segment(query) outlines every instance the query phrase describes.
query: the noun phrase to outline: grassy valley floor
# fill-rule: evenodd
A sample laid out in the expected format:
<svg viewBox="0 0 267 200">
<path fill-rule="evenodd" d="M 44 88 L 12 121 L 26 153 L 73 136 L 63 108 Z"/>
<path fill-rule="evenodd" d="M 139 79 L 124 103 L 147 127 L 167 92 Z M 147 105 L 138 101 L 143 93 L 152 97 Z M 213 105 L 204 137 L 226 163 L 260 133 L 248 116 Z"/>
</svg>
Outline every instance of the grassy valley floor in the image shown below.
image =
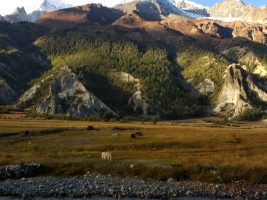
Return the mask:
<svg viewBox="0 0 267 200">
<path fill-rule="evenodd" d="M 224 123 L 219 121 L 207 119 L 173 122 L 161 122 L 155 125 L 150 122 L 143 123 L 95 122 L 50 120 L 25 118 L 21 115 L 12 115 L 1 115 L 0 122 L 0 165 L 20 163 L 39 163 L 43 166 L 41 175 L 64 176 L 82 175 L 86 173 L 98 172 L 102 174 L 108 174 L 116 176 L 129 177 L 152 178 L 158 180 L 166 180 L 171 177 L 180 181 L 184 180 L 208 182 L 225 183 L 243 180 L 255 183 L 267 183 L 267 122 L 231 123 Z M 111 152 L 113 158 L 112 161 L 104 161 L 100 158 L 103 151 Z M 131 134 L 140 131 L 145 135 L 141 138 L 135 139 L 131 138 Z M 95 130 L 87 130 L 87 126 L 93 126 Z M 29 137 L 25 137 L 25 131 L 30 131 Z"/>
</svg>

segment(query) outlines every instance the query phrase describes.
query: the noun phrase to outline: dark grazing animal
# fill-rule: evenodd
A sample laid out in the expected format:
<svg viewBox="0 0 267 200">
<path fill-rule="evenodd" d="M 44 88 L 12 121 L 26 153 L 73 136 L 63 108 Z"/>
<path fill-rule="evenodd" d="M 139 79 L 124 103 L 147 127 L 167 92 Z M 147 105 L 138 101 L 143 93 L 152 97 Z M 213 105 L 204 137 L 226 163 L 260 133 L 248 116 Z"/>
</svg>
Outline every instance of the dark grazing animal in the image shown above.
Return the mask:
<svg viewBox="0 0 267 200">
<path fill-rule="evenodd" d="M 138 132 L 132 133 L 131 136 L 132 139 L 135 139 L 143 137 L 145 135 L 140 131 Z"/>
<path fill-rule="evenodd" d="M 141 137 L 145 135 L 140 131 L 135 133 L 136 135 Z"/>
<path fill-rule="evenodd" d="M 88 130 L 94 130 L 96 129 L 92 126 L 88 126 L 87 129 Z"/>
<path fill-rule="evenodd" d="M 30 131 L 25 131 L 24 133 L 24 137 L 29 137 Z"/>
</svg>

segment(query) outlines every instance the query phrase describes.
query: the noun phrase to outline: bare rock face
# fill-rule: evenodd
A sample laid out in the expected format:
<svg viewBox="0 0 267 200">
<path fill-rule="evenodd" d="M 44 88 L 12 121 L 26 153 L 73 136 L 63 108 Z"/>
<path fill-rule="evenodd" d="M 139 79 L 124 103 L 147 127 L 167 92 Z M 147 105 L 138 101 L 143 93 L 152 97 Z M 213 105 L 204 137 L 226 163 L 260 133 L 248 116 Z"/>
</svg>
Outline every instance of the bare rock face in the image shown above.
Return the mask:
<svg viewBox="0 0 267 200">
<path fill-rule="evenodd" d="M 217 112 L 222 113 L 230 118 L 238 117 L 238 116 L 246 110 L 250 108 L 251 108 L 251 106 L 248 102 L 247 88 L 247 84 L 246 80 L 248 75 L 246 71 L 239 65 L 238 65 L 232 64 L 234 65 L 229 66 L 226 72 L 224 83 L 222 90 L 218 99 L 218 104 L 216 109 L 214 110 Z"/>
<path fill-rule="evenodd" d="M 180 32 L 188 36 L 192 37 L 196 39 L 200 42 L 210 42 L 210 40 L 215 41 L 218 39 L 223 39 L 227 38 L 231 39 L 240 38 L 246 39 L 258 43 L 263 44 L 267 44 L 267 26 L 263 24 L 257 24 L 242 22 L 228 22 L 230 23 L 225 22 L 215 21 L 204 19 L 195 20 L 181 19 L 173 19 L 169 17 L 166 19 L 161 21 L 161 25 L 162 24 L 172 29 Z"/>
<path fill-rule="evenodd" d="M 210 79 L 206 79 L 201 83 L 199 84 L 197 88 L 199 92 L 199 93 L 204 94 L 209 94 L 214 92 L 215 87 L 215 83 Z"/>
<path fill-rule="evenodd" d="M 227 27 L 224 27 L 218 23 L 212 21 L 200 20 L 194 22 L 198 29 L 202 31 L 202 32 L 207 34 L 213 37 L 222 38 L 230 38 L 232 30 Z"/>
<path fill-rule="evenodd" d="M 225 78 L 223 87 L 218 98 L 218 103 L 216 109 L 215 107 L 215 112 L 220 113 L 224 115 L 230 119 L 236 118 L 249 109 L 253 108 L 254 106 L 251 100 L 252 95 L 257 95 L 257 97 L 260 101 L 267 102 L 267 92 L 256 84 L 254 80 L 250 73 L 246 70 L 239 64 L 233 64 L 228 67 L 225 76 Z"/>
<path fill-rule="evenodd" d="M 220 18 L 235 18 L 241 21 L 254 22 L 256 22 L 263 23 L 267 21 L 267 7 L 261 7 L 259 8 L 247 5 L 243 2 L 240 0 L 225 0 L 225 1 L 221 3 L 217 3 L 214 7 L 212 7 L 210 11 L 210 15 L 211 17 Z"/>
<path fill-rule="evenodd" d="M 215 41 L 219 39 L 230 38 L 232 38 L 232 29 L 229 27 L 221 25 L 220 23 L 204 19 L 198 20 L 184 20 L 186 19 L 174 20 L 169 18 L 165 20 L 160 21 L 162 22 L 160 23 L 167 27 L 176 31 L 180 32 L 185 35 L 188 36 L 192 37 L 199 41 L 199 42 L 204 43 Z"/>
<path fill-rule="evenodd" d="M 136 92 L 129 98 L 128 103 L 129 106 L 132 106 L 133 110 L 136 112 L 139 110 L 137 109 L 141 109 L 143 115 L 148 115 L 149 105 L 147 101 L 144 98 L 142 94 L 141 88 L 142 86 L 139 79 L 138 79 L 134 77 L 130 74 L 123 72 L 116 72 L 114 75 L 118 78 L 125 82 L 129 83 L 133 83 L 135 84 Z"/>
<path fill-rule="evenodd" d="M 135 112 L 138 111 L 139 108 L 141 108 L 144 115 L 148 115 L 149 104 L 147 103 L 143 97 L 142 93 L 140 89 L 139 88 L 136 92 L 136 93 L 133 94 L 129 100 L 129 105 L 133 105 L 134 110 Z"/>
<path fill-rule="evenodd" d="M 141 17 L 133 13 L 131 14 L 127 14 L 123 16 L 114 22 L 112 25 L 120 26 L 124 26 L 128 27 L 126 26 L 132 27 L 139 26 L 143 21 Z"/>
<path fill-rule="evenodd" d="M 84 85 L 80 82 L 75 74 L 71 72 L 69 68 L 65 67 L 61 69 L 56 74 L 48 77 L 37 84 L 23 94 L 20 98 L 18 105 L 29 105 L 30 109 L 35 105 L 36 113 L 41 114 L 58 115 L 77 116 L 86 117 L 84 116 L 94 115 L 103 110 L 114 115 L 117 114 L 114 112 L 92 93 L 86 89 Z M 36 98 L 38 102 L 31 104 Z"/>
<path fill-rule="evenodd" d="M 126 14 L 128 14 L 133 15 L 131 14 L 137 15 L 141 18 L 145 20 L 152 21 L 158 21 L 161 19 L 160 12 L 158 9 L 158 7 L 156 5 L 149 1 L 143 1 L 145 2 L 137 1 L 132 1 L 125 4 L 120 4 L 116 6 L 116 8 L 122 11 Z"/>
<path fill-rule="evenodd" d="M 252 41 L 263 44 L 266 44 L 267 38 L 267 36 L 265 30 L 266 27 L 264 25 L 254 24 L 250 24 L 242 22 L 233 22 L 235 23 L 230 23 L 229 25 L 233 30 L 232 34 L 234 39 L 235 38 L 238 37 L 245 38 Z"/>
</svg>

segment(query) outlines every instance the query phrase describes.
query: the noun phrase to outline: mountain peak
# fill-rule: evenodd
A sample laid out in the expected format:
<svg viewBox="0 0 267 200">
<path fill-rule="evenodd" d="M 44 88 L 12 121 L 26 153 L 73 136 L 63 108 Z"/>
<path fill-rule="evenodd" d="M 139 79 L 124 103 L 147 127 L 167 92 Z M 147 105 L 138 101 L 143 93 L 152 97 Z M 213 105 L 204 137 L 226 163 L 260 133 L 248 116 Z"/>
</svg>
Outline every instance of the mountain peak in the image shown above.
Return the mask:
<svg viewBox="0 0 267 200">
<path fill-rule="evenodd" d="M 225 2 L 231 2 L 240 3 L 244 4 L 245 3 L 241 0 L 225 0 Z"/>
<path fill-rule="evenodd" d="M 93 4 L 88 4 L 81 6 L 74 7 L 68 8 L 62 10 L 50 12 L 45 13 L 37 22 L 38 23 L 51 28 L 54 29 L 63 29 L 67 27 L 67 28 L 74 27 L 78 25 L 109 25 L 124 15 L 124 13 L 118 10 L 111 8 L 106 7 L 101 4 L 95 4 L 97 3 Z"/>
<path fill-rule="evenodd" d="M 210 16 L 214 18 L 224 18 L 233 19 L 241 21 L 253 22 L 262 23 L 266 23 L 267 15 L 267 7 L 259 8 L 252 6 L 247 5 L 241 0 L 225 0 L 225 1 L 221 3 L 217 3 L 211 10 L 210 12 Z"/>
<path fill-rule="evenodd" d="M 209 16 L 208 12 L 209 8 L 194 2 L 195 1 L 183 0 L 175 0 L 174 5 L 179 8 L 191 13 L 200 15 L 205 16 Z"/>
<path fill-rule="evenodd" d="M 13 13 L 9 15 L 4 16 L 5 20 L 12 23 L 23 21 L 28 21 L 28 16 L 24 8 L 25 7 L 17 7 Z"/>
<path fill-rule="evenodd" d="M 13 15 L 22 14 L 25 15 L 23 14 L 27 15 L 27 14 L 24 7 L 17 7 L 13 13 L 11 14 Z"/>
<path fill-rule="evenodd" d="M 225 2 L 233 4 L 243 5 L 247 5 L 241 0 L 225 0 Z"/>
<path fill-rule="evenodd" d="M 65 3 L 60 0 L 44 0 L 39 9 L 41 11 L 49 11 L 47 12 L 54 11 L 59 9 L 68 8 L 66 7 L 71 7 L 71 5 Z"/>
</svg>

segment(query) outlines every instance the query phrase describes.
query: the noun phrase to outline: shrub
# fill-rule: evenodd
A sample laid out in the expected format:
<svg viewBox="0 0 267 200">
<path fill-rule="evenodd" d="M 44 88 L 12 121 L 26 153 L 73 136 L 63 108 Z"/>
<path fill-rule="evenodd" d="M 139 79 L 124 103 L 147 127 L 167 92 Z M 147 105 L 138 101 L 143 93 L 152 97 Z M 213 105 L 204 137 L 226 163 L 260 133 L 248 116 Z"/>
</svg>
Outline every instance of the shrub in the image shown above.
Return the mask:
<svg viewBox="0 0 267 200">
<path fill-rule="evenodd" d="M 247 109 L 243 114 L 242 112 L 242 116 L 241 114 L 239 118 L 241 120 L 245 120 L 254 121 L 262 119 L 266 114 L 260 109 L 256 108 L 251 108 L 253 109 Z"/>
</svg>

